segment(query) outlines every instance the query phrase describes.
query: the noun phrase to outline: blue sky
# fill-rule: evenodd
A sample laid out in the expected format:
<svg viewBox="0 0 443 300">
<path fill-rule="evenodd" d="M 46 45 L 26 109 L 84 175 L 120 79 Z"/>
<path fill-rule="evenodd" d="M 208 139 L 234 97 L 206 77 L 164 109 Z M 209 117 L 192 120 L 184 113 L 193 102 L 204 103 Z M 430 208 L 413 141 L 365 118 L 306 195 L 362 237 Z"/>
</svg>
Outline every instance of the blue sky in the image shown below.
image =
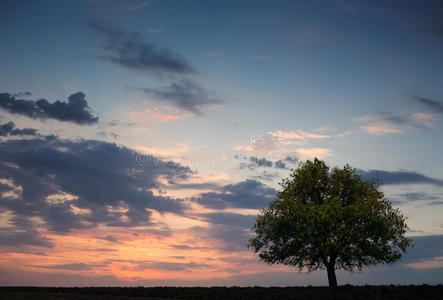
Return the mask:
<svg viewBox="0 0 443 300">
<path fill-rule="evenodd" d="M 348 163 L 368 176 L 378 173 L 387 197 L 407 215 L 412 236 L 441 236 L 443 228 L 443 164 L 441 159 L 443 112 L 443 5 L 437 1 L 373 1 L 347 0 L 285 1 L 86 0 L 82 1 L 3 1 L 0 5 L 0 89 L 1 97 L 0 124 L 13 122 L 16 129 L 31 128 L 39 132 L 28 137 L 20 131 L 5 131 L 1 139 L 8 168 L 15 165 L 24 172 L 40 172 L 23 157 L 39 158 L 39 165 L 47 176 L 41 203 L 25 197 L 26 190 L 36 187 L 12 169 L 2 170 L 0 182 L 9 192 L 4 195 L 1 233 L 7 242 L 0 244 L 10 260 L 2 267 L 7 272 L 20 252 L 30 262 L 21 266 L 20 271 L 40 273 L 29 253 L 44 253 L 34 247 L 45 247 L 45 265 L 69 275 L 73 265 L 80 266 L 82 276 L 110 276 L 111 269 L 120 271 L 112 274 L 117 282 L 137 282 L 141 280 L 175 280 L 184 276 L 191 282 L 201 282 L 209 276 L 215 282 L 266 277 L 269 272 L 284 272 L 288 270 L 252 264 L 248 272 L 230 273 L 225 256 L 233 252 L 247 263 L 252 255 L 244 249 L 229 249 L 228 233 L 235 235 L 236 230 L 201 214 L 220 213 L 248 218 L 255 214 L 257 206 L 243 207 L 236 205 L 220 210 L 212 210 L 193 201 L 210 193 L 233 193 L 243 188 L 253 189 L 257 198 L 268 200 L 267 189 L 279 189 L 278 183 L 298 161 L 320 157 L 333 167 Z M 56 151 L 66 166 L 85 165 L 92 154 L 123 151 L 119 159 L 131 164 L 137 161 L 126 160 L 128 153 L 151 154 L 162 162 L 172 161 L 181 167 L 145 174 L 148 185 L 120 187 L 128 190 L 127 197 L 135 197 L 131 189 L 147 189 L 154 194 L 144 195 L 171 206 L 146 205 L 147 215 L 141 216 L 132 213 L 138 200 L 103 200 L 108 214 L 127 220 L 125 227 L 93 214 L 99 208 L 84 200 L 90 197 L 55 177 L 59 170 L 39 150 Z M 102 253 L 99 261 L 82 261 L 80 248 L 69 263 L 61 263 L 69 251 L 51 248 L 69 237 L 72 243 L 84 245 L 87 239 L 113 235 L 119 243 L 108 241 L 120 258 L 125 257 L 128 247 L 141 244 L 134 233 L 144 227 L 145 239 L 153 239 L 156 249 L 174 249 L 171 243 L 181 234 L 198 244 L 206 239 L 215 241 L 192 251 L 181 269 L 193 270 L 182 275 L 179 270 L 157 269 L 152 277 L 124 271 Z M 437 249 L 434 256 L 424 258 L 408 269 L 412 275 L 401 282 L 414 282 L 414 272 L 442 272 L 442 252 Z M 43 212 L 54 208 L 55 197 L 61 213 L 72 220 L 65 233 L 53 228 L 64 219 Z M 50 105 L 40 111 L 19 107 L 17 100 L 35 101 L 46 98 Z M 37 206 L 32 212 L 24 212 L 4 199 L 12 196 Z M 106 174 L 124 167 L 121 163 L 96 164 L 104 172 L 101 180 L 115 180 Z M 203 247 L 210 247 L 219 260 L 208 270 Z M 188 256 L 181 253 L 156 258 L 156 266 L 175 257 Z M 241 233 L 231 239 L 240 241 L 250 233 L 242 226 Z M 262 283 L 272 285 L 282 278 L 276 276 Z M 26 147 L 14 150 L 17 145 L 37 147 L 33 152 Z M 283 160 L 284 168 L 275 167 L 277 160 Z M 170 198 L 180 204 L 180 209 L 169 203 Z M 259 164 L 255 158 L 268 160 L 269 164 Z M 40 221 L 35 232 L 28 226 Z M 48 283 L 54 277 L 46 269 Z M 147 218 L 143 227 L 137 218 Z M 47 135 L 57 135 L 56 141 L 50 140 Z M 64 104 L 51 106 L 57 99 Z M 145 258 L 141 253 L 135 265 Z M 379 274 L 391 274 L 382 268 Z M 363 276 L 362 283 L 372 279 Z M 42 139 L 51 143 L 40 144 Z"/>
</svg>

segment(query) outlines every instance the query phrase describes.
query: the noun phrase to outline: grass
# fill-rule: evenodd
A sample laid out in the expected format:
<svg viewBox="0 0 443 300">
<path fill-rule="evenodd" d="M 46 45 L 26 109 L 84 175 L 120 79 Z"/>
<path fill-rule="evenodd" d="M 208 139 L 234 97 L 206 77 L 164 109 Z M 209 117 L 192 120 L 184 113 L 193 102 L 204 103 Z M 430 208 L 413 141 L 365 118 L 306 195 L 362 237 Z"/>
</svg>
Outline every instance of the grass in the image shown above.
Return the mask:
<svg viewBox="0 0 443 300">
<path fill-rule="evenodd" d="M 17 287 L 0 287 L 0 299 L 17 300 L 26 299 L 65 300 L 63 299 L 96 300 L 103 299 L 116 300 L 143 299 L 147 300 L 198 299 L 202 300 L 206 299 L 211 300 L 225 299 L 234 300 L 258 299 L 268 300 L 295 299 L 299 300 L 310 299 L 345 299 L 369 299 L 373 300 L 382 299 L 443 299 L 443 285 L 431 286 L 426 285 L 416 286 L 352 286 L 348 285 L 333 289 L 322 287 L 286 287 L 282 288 L 272 287 L 268 288 L 258 287 L 213 287 L 209 288 L 193 287 L 188 288 L 182 287 L 123 288 L 107 287 L 69 288 Z"/>
</svg>

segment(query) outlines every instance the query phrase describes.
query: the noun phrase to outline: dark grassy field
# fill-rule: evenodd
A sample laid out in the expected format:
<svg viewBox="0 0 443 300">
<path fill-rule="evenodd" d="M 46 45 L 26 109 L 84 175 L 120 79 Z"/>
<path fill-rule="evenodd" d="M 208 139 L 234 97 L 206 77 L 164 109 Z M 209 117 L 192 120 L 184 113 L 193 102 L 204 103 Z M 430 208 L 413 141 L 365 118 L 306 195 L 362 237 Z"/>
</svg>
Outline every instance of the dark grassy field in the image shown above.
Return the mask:
<svg viewBox="0 0 443 300">
<path fill-rule="evenodd" d="M 157 300 L 176 299 L 209 299 L 213 300 L 226 299 L 238 300 L 243 299 L 310 299 L 380 299 L 443 299 L 443 285 L 431 286 L 426 285 L 416 286 L 343 286 L 333 290 L 326 287 L 289 287 L 281 288 L 273 287 L 269 288 L 253 287 L 242 288 L 238 287 L 184 288 L 180 287 L 126 288 L 101 287 L 79 288 L 50 288 L 28 287 L 0 287 L 0 299 L 10 300 L 21 299 L 48 299 L 52 300 L 73 299 L 87 300 L 106 299 L 114 300 L 137 299 Z"/>
</svg>

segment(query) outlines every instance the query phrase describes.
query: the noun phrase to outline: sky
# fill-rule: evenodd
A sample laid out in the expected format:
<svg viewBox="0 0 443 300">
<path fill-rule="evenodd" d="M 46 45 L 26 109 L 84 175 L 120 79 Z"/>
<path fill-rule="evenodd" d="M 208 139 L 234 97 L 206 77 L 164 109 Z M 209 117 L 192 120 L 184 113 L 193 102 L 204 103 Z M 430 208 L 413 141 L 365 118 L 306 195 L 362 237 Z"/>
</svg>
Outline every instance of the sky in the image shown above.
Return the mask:
<svg viewBox="0 0 443 300">
<path fill-rule="evenodd" d="M 255 216 L 275 197 L 281 181 L 301 162 L 318 156 L 332 168 L 350 164 L 366 179 L 379 179 L 386 197 L 405 214 L 415 246 L 397 264 L 372 266 L 361 273 L 338 272 L 338 284 L 438 284 L 443 276 L 443 138 L 443 6 L 441 1 L 374 1 L 352 0 L 274 1 L 122 0 L 39 1 L 1 0 L 0 11 L 0 285 L 86 286 L 223 285 L 254 286 L 327 285 L 325 270 L 309 274 L 284 266 L 263 264 L 247 246 Z"/>
</svg>

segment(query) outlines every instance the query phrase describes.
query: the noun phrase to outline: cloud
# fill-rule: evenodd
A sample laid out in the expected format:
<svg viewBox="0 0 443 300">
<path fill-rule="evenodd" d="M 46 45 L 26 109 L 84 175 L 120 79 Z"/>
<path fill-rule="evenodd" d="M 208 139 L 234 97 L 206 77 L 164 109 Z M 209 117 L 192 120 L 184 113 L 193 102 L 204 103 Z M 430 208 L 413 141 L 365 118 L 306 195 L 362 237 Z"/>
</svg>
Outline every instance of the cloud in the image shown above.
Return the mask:
<svg viewBox="0 0 443 300">
<path fill-rule="evenodd" d="M 332 137 L 334 137 L 330 135 L 311 133 L 307 132 L 301 129 L 299 129 L 295 131 L 279 131 L 281 130 L 267 132 L 272 136 L 275 137 L 281 143 L 287 145 L 298 143 L 306 141 L 310 139 L 327 139 Z"/>
<path fill-rule="evenodd" d="M 250 156 L 249 159 L 249 163 L 240 162 L 240 169 L 248 169 L 253 170 L 258 167 L 271 167 L 273 166 L 273 162 L 263 157 L 264 158 L 258 158 L 254 156 Z"/>
<path fill-rule="evenodd" d="M 443 103 L 441 102 L 418 96 L 414 96 L 415 100 L 420 104 L 424 106 L 433 112 L 441 114 L 443 114 Z"/>
<path fill-rule="evenodd" d="M 277 172 L 269 172 L 265 170 L 261 171 L 263 172 L 257 174 L 257 175 L 252 176 L 252 179 L 266 181 L 272 181 L 275 179 L 280 177 L 280 174 Z"/>
<path fill-rule="evenodd" d="M 269 56 L 259 55 L 254 55 L 250 56 L 252 59 L 259 60 L 269 60 L 270 58 Z"/>
<path fill-rule="evenodd" d="M 202 114 L 203 109 L 207 106 L 224 103 L 220 100 L 215 98 L 206 90 L 194 82 L 184 79 L 184 80 L 173 82 L 163 88 L 136 88 L 139 90 L 143 91 L 146 95 L 151 96 L 155 99 L 165 102 L 174 106 L 181 110 L 198 115 Z"/>
<path fill-rule="evenodd" d="M 267 186 L 256 180 L 249 179 L 238 183 L 226 185 L 222 187 L 220 192 L 211 192 L 203 193 L 196 197 L 193 197 L 192 200 L 206 207 L 216 209 L 222 209 L 230 207 L 239 208 L 247 208 L 258 209 L 266 207 L 272 199 L 276 196 L 277 192 L 276 190 Z"/>
<path fill-rule="evenodd" d="M 147 30 L 149 31 L 147 32 L 154 34 L 161 33 L 163 30 L 159 28 L 151 28 Z"/>
<path fill-rule="evenodd" d="M 313 157 L 317 154 L 322 157 L 332 156 L 332 150 L 325 148 L 300 148 L 289 151 L 290 147 L 288 146 L 297 145 L 302 145 L 307 143 L 311 140 L 314 140 L 345 137 L 353 132 L 347 132 L 331 135 L 312 133 L 299 129 L 295 131 L 270 131 L 265 135 L 255 135 L 251 136 L 248 145 L 238 145 L 233 149 L 236 150 L 259 153 L 280 153 L 279 159 L 283 161 L 283 156 L 290 154 L 294 154 L 298 158 L 304 159 L 306 158 Z"/>
<path fill-rule="evenodd" d="M 285 160 L 287 163 L 296 164 L 298 162 L 298 158 L 296 156 L 292 155 L 287 155 L 289 156 L 286 156 Z"/>
<path fill-rule="evenodd" d="M 362 170 L 358 170 L 358 173 L 362 175 L 365 180 L 378 180 L 382 183 L 387 185 L 406 184 L 429 184 L 437 186 L 443 186 L 443 179 L 435 179 L 414 171 L 396 171 L 374 170 L 370 170 L 366 171 Z"/>
<path fill-rule="evenodd" d="M 402 264 L 418 263 L 435 258 L 436 257 L 443 256 L 443 235 L 434 235 L 432 236 L 426 236 L 414 237 L 412 238 L 414 245 L 408 252 L 401 261 Z"/>
<path fill-rule="evenodd" d="M 281 160 L 279 160 L 275 162 L 275 167 L 278 168 L 282 169 L 286 169 L 286 164 Z"/>
<path fill-rule="evenodd" d="M 316 157 L 320 159 L 323 159 L 327 157 L 333 156 L 332 150 L 327 148 L 297 148 L 295 151 L 299 159 L 304 160 L 310 158 L 314 158 Z"/>
<path fill-rule="evenodd" d="M 384 3 L 368 2 L 364 1 L 344 0 L 334 0 L 333 3 L 335 3 L 338 7 L 342 9 L 348 13 L 354 15 L 365 15 L 378 17 L 384 15 L 386 15 L 389 11 L 389 9 L 380 6 Z"/>
<path fill-rule="evenodd" d="M 2 125 L 0 125 L 0 136 L 34 136 L 38 135 L 37 130 L 32 128 L 16 129 L 15 127 L 15 123 L 11 122 L 9 122 Z"/>
<path fill-rule="evenodd" d="M 435 200 L 440 199 L 439 197 L 435 195 L 431 195 L 425 192 L 418 192 L 412 193 L 405 193 L 398 195 L 404 198 L 408 201 L 412 201 L 431 200 Z"/>
<path fill-rule="evenodd" d="M 234 150 L 238 150 L 242 151 L 258 153 L 264 153 L 280 151 L 282 150 L 282 145 L 274 137 L 267 135 L 262 136 L 260 135 L 254 135 L 249 139 L 249 144 L 245 145 L 239 145 L 234 148 Z"/>
<path fill-rule="evenodd" d="M 273 162 L 268 160 L 264 158 L 260 158 L 260 159 L 256 157 L 252 156 L 248 159 L 255 165 L 261 167 L 271 167 L 273 166 Z"/>
<path fill-rule="evenodd" d="M 107 235 L 103 237 L 97 237 L 97 239 L 99 239 L 107 241 L 113 243 L 117 243 L 118 241 L 118 239 L 113 236 L 109 235 Z"/>
<path fill-rule="evenodd" d="M 256 216 L 250 215 L 246 215 L 237 213 L 225 212 L 214 212 L 212 213 L 204 213 L 196 215 L 202 217 L 204 221 L 217 225 L 226 225 L 239 227 L 250 228 L 254 225 L 254 217 Z"/>
<path fill-rule="evenodd" d="M 327 278 L 324 270 L 308 274 L 294 272 L 288 269 L 284 270 L 277 267 L 266 267 L 263 263 L 259 263 L 264 267 L 250 273 L 220 277 L 188 280 L 172 279 L 151 279 L 147 280 L 120 278 L 112 276 L 102 276 L 93 274 L 83 275 L 79 272 L 60 273 L 38 272 L 28 268 L 24 269 L 19 267 L 9 268 L 3 268 L 0 274 L 0 281 L 7 286 L 125 286 L 243 286 L 247 285 L 251 286 L 258 285 L 263 286 L 318 285 L 323 286 L 327 284 Z M 402 285 L 413 284 L 440 284 L 443 273 L 443 269 L 436 264 L 429 268 L 428 262 L 433 261 L 437 258 L 443 256 L 443 236 L 438 234 L 433 236 L 412 237 L 415 246 L 406 253 L 399 262 L 393 265 L 380 265 L 366 269 L 360 274 L 338 271 L 337 276 L 342 284 L 348 284 L 359 285 L 364 284 L 381 285 L 398 284 Z M 236 253 L 228 256 L 222 256 L 218 259 L 231 265 L 237 264 L 245 270 L 245 264 L 253 263 L 259 259 L 251 255 L 247 257 Z M 80 262 L 65 264 L 50 265 L 54 271 L 64 268 L 73 269 L 86 269 L 95 265 L 106 266 L 115 261 L 106 261 L 96 263 Z M 157 268 L 172 269 L 181 267 L 172 265 L 166 265 L 161 261 L 156 262 L 150 261 L 133 261 L 128 260 L 120 262 L 137 266 L 138 264 L 142 265 L 157 264 Z M 200 263 L 182 262 L 189 265 L 182 266 L 191 271 L 193 267 L 200 268 L 211 268 Z M 237 243 L 237 249 L 245 242 L 233 238 L 232 247 Z M 209 288 L 207 292 L 214 290 Z"/>
<path fill-rule="evenodd" d="M 432 115 L 424 113 L 397 113 L 386 112 L 368 115 L 355 118 L 352 120 L 360 125 L 360 129 L 371 135 L 376 135 L 380 136 L 393 133 L 403 133 L 407 130 L 414 129 L 428 129 L 433 127 L 432 120 Z"/>
<path fill-rule="evenodd" d="M 163 188 L 160 178 L 170 184 L 187 178 L 192 172 L 189 168 L 170 162 L 166 162 L 149 156 L 150 164 L 139 164 L 136 157 L 140 156 L 135 151 L 110 143 L 91 140 L 64 140 L 51 137 L 38 139 L 12 140 L 2 142 L 0 146 L 0 178 L 5 179 L 4 184 L 0 184 L 0 188 L 9 192 L 0 193 L 0 208 L 13 214 L 10 223 L 18 230 L 31 225 L 27 224 L 37 217 L 42 223 L 41 228 L 61 233 L 68 232 L 72 229 L 89 229 L 102 224 L 109 227 L 150 225 L 151 209 L 160 212 L 181 213 L 185 207 L 182 200 L 160 195 L 155 195 L 152 190 Z M 14 187 L 21 192 L 12 192 Z"/>
<path fill-rule="evenodd" d="M 153 1 L 154 0 L 148 0 L 150 1 L 145 1 L 140 3 L 136 5 L 128 6 L 127 9 L 129 11 L 133 11 L 138 10 L 150 5 Z"/>
<path fill-rule="evenodd" d="M 250 156 L 249 159 L 249 163 L 241 162 L 240 165 L 240 169 L 245 169 L 254 170 L 259 167 L 273 167 L 281 169 L 286 169 L 286 164 L 282 161 L 284 160 L 279 160 L 274 162 L 267 159 L 263 157 L 259 158 L 255 156 Z"/>
<path fill-rule="evenodd" d="M 161 48 L 154 43 L 146 40 L 138 33 L 128 31 L 114 24 L 101 23 L 95 22 L 90 22 L 86 24 L 100 39 L 102 48 L 107 54 L 98 58 L 123 67 L 128 69 L 135 70 L 150 74 L 184 74 L 195 73 L 195 69 L 189 64 L 183 56 L 173 53 L 167 49 Z"/>
<path fill-rule="evenodd" d="M 184 262 L 186 263 L 178 262 L 167 262 L 159 261 L 157 262 L 135 262 L 133 263 L 137 265 L 136 270 L 154 269 L 168 271 L 190 271 L 193 269 L 206 269 L 211 268 L 211 266 L 207 264 L 198 263 L 192 262 Z"/>
<path fill-rule="evenodd" d="M 16 98 L 19 97 L 27 97 L 32 96 L 32 93 L 27 91 L 25 92 L 21 92 L 13 94 L 11 95 Z"/>
<path fill-rule="evenodd" d="M 246 227 L 242 226 L 237 226 L 237 224 L 212 224 L 208 227 L 195 227 L 190 230 L 194 235 L 199 237 L 199 239 L 208 243 L 215 249 L 219 251 L 231 252 L 242 251 L 247 251 L 246 243 L 252 235 L 250 229 Z"/>
<path fill-rule="evenodd" d="M 175 249 L 184 250 L 195 249 L 192 247 L 187 245 L 173 244 L 174 245 L 171 245 L 169 246 Z"/>
<path fill-rule="evenodd" d="M 40 99 L 36 101 L 21 99 L 17 99 L 9 93 L 0 93 L 0 108 L 5 110 L 9 113 L 23 115 L 35 119 L 55 119 L 61 121 L 74 122 L 81 125 L 92 124 L 98 122 L 98 117 L 93 116 L 86 100 L 85 99 L 85 93 L 79 92 L 68 96 L 68 102 L 62 102 L 58 100 L 54 103 L 50 103 L 45 99 Z"/>
<path fill-rule="evenodd" d="M 95 269 L 101 267 L 106 266 L 106 264 L 96 264 L 76 263 L 71 263 L 69 264 L 48 265 L 29 265 L 29 266 L 37 268 L 51 269 L 60 270 L 81 271 L 86 271 Z"/>
<path fill-rule="evenodd" d="M 53 248 L 54 246 L 52 240 L 46 237 L 41 235 L 37 230 L 29 228 L 23 228 L 20 230 L 8 229 L 5 231 L 0 229 L 0 246 L 12 246 L 21 247 L 30 245 L 31 246 L 36 246 L 48 248 Z"/>
<path fill-rule="evenodd" d="M 425 192 L 411 192 L 407 193 L 404 193 L 396 195 L 390 201 L 394 204 L 400 205 L 408 202 L 423 201 L 438 200 L 441 198 L 437 196 L 429 194 Z M 431 206 L 433 202 L 429 202 L 431 203 L 426 203 Z"/>
</svg>

